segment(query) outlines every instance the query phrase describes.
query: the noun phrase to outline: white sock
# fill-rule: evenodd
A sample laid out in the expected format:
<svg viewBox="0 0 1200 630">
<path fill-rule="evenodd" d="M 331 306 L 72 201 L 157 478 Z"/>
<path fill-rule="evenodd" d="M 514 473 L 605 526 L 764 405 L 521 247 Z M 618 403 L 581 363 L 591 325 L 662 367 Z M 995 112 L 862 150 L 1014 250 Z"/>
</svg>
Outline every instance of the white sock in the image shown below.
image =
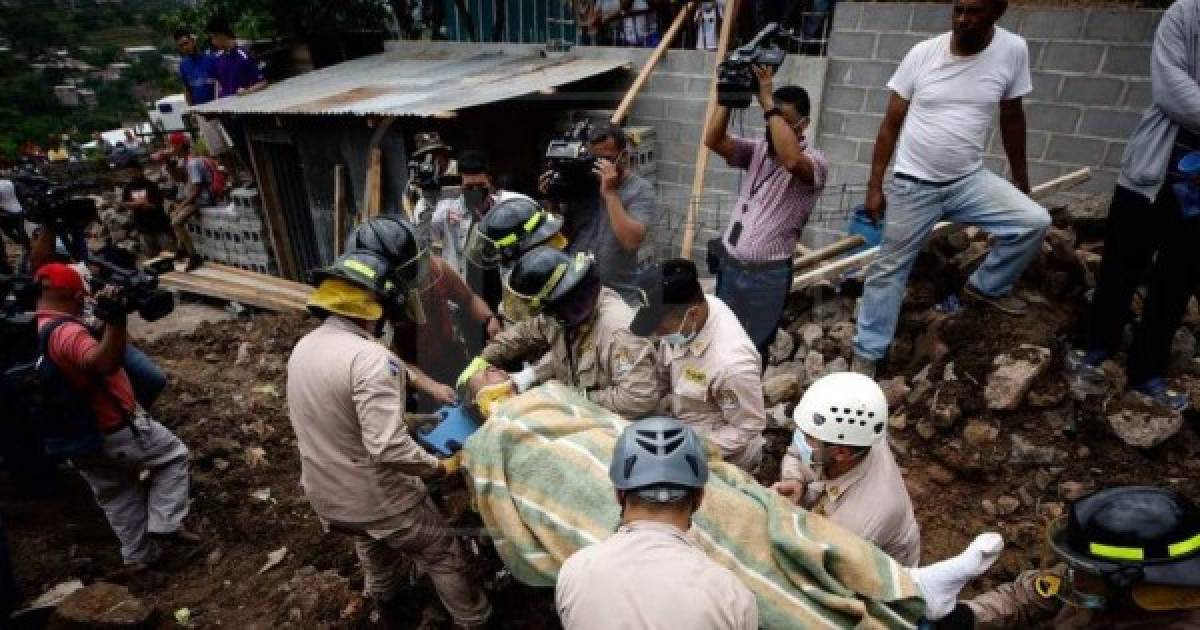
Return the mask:
<svg viewBox="0 0 1200 630">
<path fill-rule="evenodd" d="M 934 622 L 953 612 L 959 593 L 967 583 L 985 573 L 998 558 L 1005 544 L 1000 534 L 993 532 L 987 532 L 977 536 L 971 544 L 959 555 L 924 567 L 910 569 L 910 574 L 916 583 L 926 603 L 926 618 Z"/>
</svg>

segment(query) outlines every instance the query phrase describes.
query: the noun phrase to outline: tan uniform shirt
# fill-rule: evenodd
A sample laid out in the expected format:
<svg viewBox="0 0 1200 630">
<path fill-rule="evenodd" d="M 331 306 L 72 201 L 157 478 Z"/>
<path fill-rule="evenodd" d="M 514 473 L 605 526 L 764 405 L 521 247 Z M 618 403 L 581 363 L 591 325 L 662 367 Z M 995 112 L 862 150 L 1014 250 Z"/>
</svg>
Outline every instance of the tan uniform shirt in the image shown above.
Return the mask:
<svg viewBox="0 0 1200 630">
<path fill-rule="evenodd" d="M 711 440 L 719 449 L 724 459 L 749 470 L 756 467 L 761 455 L 766 418 L 762 387 L 760 356 L 735 315 L 718 297 L 706 296 L 709 314 L 704 326 L 690 343 L 679 348 L 672 348 L 665 344 L 659 349 L 660 369 L 664 374 L 663 379 L 670 383 L 670 395 L 663 403 L 669 413 Z"/>
<path fill-rule="evenodd" d="M 812 511 L 824 515 L 850 531 L 871 542 L 904 566 L 916 567 L 920 560 L 920 532 L 903 477 L 886 440 L 882 440 L 871 448 L 865 458 L 851 469 L 836 479 L 810 482 L 805 503 Z M 799 472 L 806 468 L 790 449 L 784 458 L 782 478 L 803 480 L 810 476 Z"/>
<path fill-rule="evenodd" d="M 287 403 L 301 458 L 301 483 L 314 510 L 326 523 L 359 529 L 388 530 L 403 526 L 403 512 L 423 501 L 428 494 L 420 477 L 438 469 L 438 459 L 425 451 L 409 435 L 404 418 L 405 392 L 405 370 L 401 360 L 352 323 L 337 316 L 330 316 L 322 325 L 302 338 L 294 348 L 287 367 Z"/>
<path fill-rule="evenodd" d="M 622 526 L 608 539 L 580 550 L 566 560 L 559 573 L 556 590 L 556 608 L 566 630 L 687 630 L 728 629 L 757 630 L 758 614 L 755 596 L 730 571 L 711 560 L 677 528 L 663 523 L 637 521 Z"/>
<path fill-rule="evenodd" d="M 592 322 L 582 327 L 569 353 L 562 328 L 552 317 L 543 314 L 506 328 L 483 349 L 481 356 L 492 364 L 508 362 L 523 357 L 545 353 L 536 365 L 537 382 L 555 380 L 580 389 L 589 400 L 626 418 L 635 419 L 649 414 L 655 410 L 661 397 L 661 389 L 655 366 L 656 359 L 653 345 L 647 340 L 633 335 L 628 328 L 634 313 L 616 292 L 602 287 Z"/>
<path fill-rule="evenodd" d="M 1118 612 L 1096 612 L 1065 605 L 1056 597 L 1044 598 L 1037 593 L 1034 583 L 1041 570 L 1024 571 L 1012 582 L 1006 583 L 967 602 L 975 617 L 975 629 L 980 630 L 1020 630 L 1043 627 L 1059 630 L 1078 630 L 1095 628 L 1109 630 L 1180 630 L 1200 628 L 1200 610 L 1151 612 L 1138 609 Z M 1060 566 L 1052 571 L 1061 575 L 1064 568 Z"/>
</svg>

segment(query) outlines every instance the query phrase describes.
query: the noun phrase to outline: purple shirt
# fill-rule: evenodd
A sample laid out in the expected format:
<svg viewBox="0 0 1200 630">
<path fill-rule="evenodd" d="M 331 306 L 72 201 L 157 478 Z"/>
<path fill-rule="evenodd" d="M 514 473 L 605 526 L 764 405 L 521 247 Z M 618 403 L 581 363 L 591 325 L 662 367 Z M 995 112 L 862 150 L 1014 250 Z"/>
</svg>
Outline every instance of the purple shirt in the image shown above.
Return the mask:
<svg viewBox="0 0 1200 630">
<path fill-rule="evenodd" d="M 731 221 L 723 237 L 727 252 L 736 260 L 746 263 L 762 263 L 788 259 L 793 256 L 796 244 L 811 212 L 825 184 L 828 171 L 828 164 L 823 154 L 811 148 L 805 139 L 801 138 L 801 147 L 807 157 L 813 162 L 814 185 L 805 184 L 768 154 L 766 139 L 754 141 L 732 136 L 736 146 L 732 156 L 728 161 L 729 166 L 746 170 L 738 200 L 731 213 Z M 736 244 L 729 239 L 736 223 L 742 223 L 741 233 Z"/>
<path fill-rule="evenodd" d="M 252 86 L 263 81 L 264 77 L 257 63 L 249 53 L 239 46 L 229 51 L 222 51 L 217 54 L 214 75 L 219 87 L 218 98 L 236 95 L 238 90 Z"/>
</svg>

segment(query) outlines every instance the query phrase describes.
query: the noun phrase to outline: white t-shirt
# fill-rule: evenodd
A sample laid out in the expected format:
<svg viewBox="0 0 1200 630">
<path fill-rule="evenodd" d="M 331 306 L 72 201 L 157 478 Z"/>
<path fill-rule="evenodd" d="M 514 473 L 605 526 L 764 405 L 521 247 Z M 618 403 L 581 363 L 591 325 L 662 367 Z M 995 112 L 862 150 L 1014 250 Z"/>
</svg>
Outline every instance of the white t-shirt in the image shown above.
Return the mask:
<svg viewBox="0 0 1200 630">
<path fill-rule="evenodd" d="M 908 52 L 887 86 L 910 103 L 900 138 L 894 171 L 930 181 L 948 181 L 968 175 L 982 167 L 982 157 L 989 128 L 999 102 L 1024 96 L 1032 91 L 1027 45 L 1022 37 L 997 27 L 993 39 L 985 50 L 971 57 L 959 57 L 951 54 L 949 33 L 918 43 Z"/>
<path fill-rule="evenodd" d="M 11 180 L 7 179 L 0 179 L 0 214 L 15 215 L 19 215 L 23 214 L 23 209 L 16 193 L 15 187 Z"/>
</svg>

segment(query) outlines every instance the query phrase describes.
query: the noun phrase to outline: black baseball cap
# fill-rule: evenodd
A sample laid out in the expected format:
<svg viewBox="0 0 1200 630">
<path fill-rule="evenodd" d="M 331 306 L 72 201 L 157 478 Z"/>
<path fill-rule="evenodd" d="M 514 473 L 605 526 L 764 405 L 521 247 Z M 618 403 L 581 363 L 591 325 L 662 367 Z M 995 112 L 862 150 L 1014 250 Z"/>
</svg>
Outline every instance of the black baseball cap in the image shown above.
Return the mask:
<svg viewBox="0 0 1200 630">
<path fill-rule="evenodd" d="M 696 266 L 692 261 L 685 259 L 671 259 L 653 265 L 643 270 L 639 275 L 637 284 L 644 298 L 644 304 L 637 312 L 630 326 L 631 333 L 645 338 L 652 334 L 670 310 L 678 306 L 694 303 L 702 294 Z"/>
</svg>

